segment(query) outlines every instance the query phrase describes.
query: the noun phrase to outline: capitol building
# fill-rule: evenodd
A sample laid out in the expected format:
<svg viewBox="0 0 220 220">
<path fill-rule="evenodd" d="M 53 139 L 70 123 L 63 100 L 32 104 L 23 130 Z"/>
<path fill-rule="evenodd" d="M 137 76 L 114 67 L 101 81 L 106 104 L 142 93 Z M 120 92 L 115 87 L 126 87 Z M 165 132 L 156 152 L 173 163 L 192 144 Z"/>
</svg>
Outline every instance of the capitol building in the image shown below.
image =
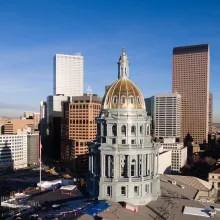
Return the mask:
<svg viewBox="0 0 220 220">
<path fill-rule="evenodd" d="M 123 49 L 118 64 L 118 78 L 108 89 L 105 94 L 103 99 L 101 112 L 98 118 L 98 128 L 97 139 L 89 143 L 89 167 L 87 183 L 87 190 L 92 196 L 100 200 L 110 200 L 116 202 L 129 202 L 138 205 L 145 205 L 151 201 L 157 199 L 160 194 L 160 180 L 158 171 L 160 143 L 152 142 L 150 134 L 151 117 L 147 116 L 144 98 L 140 90 L 129 78 L 129 61 L 125 49 Z"/>
</svg>

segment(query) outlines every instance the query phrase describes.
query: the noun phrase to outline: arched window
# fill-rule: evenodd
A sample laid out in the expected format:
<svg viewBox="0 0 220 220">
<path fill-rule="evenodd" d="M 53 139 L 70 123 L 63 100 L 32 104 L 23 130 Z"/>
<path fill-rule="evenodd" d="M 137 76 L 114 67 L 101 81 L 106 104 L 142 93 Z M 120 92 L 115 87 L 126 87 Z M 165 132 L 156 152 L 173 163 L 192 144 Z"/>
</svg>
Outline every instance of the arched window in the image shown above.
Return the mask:
<svg viewBox="0 0 220 220">
<path fill-rule="evenodd" d="M 137 98 L 137 102 L 139 106 L 141 104 L 139 95 Z"/>
<path fill-rule="evenodd" d="M 126 126 L 124 124 L 121 128 L 121 133 L 124 135 L 126 135 Z"/>
<path fill-rule="evenodd" d="M 143 126 L 140 126 L 140 134 L 143 134 Z"/>
<path fill-rule="evenodd" d="M 131 174 L 130 174 L 133 178 L 135 175 L 135 168 L 136 162 L 133 158 L 131 164 Z"/>
<path fill-rule="evenodd" d="M 113 136 L 117 136 L 117 125 L 114 124 L 112 127 L 112 132 Z"/>
<path fill-rule="evenodd" d="M 147 135 L 150 135 L 150 126 L 148 124 L 147 129 Z"/>
<path fill-rule="evenodd" d="M 125 104 L 126 100 L 126 97 L 124 96 L 122 96 L 121 100 L 122 104 Z"/>
<path fill-rule="evenodd" d="M 130 96 L 130 103 L 133 104 L 134 104 L 134 97 L 132 96 Z"/>
<path fill-rule="evenodd" d="M 106 102 L 107 106 L 109 102 L 109 97 L 107 97 Z"/>
<path fill-rule="evenodd" d="M 136 133 L 136 127 L 133 125 L 131 128 L 131 133 L 134 134 Z"/>
<path fill-rule="evenodd" d="M 116 104 L 117 102 L 117 96 L 114 96 L 113 99 L 113 103 Z"/>
</svg>

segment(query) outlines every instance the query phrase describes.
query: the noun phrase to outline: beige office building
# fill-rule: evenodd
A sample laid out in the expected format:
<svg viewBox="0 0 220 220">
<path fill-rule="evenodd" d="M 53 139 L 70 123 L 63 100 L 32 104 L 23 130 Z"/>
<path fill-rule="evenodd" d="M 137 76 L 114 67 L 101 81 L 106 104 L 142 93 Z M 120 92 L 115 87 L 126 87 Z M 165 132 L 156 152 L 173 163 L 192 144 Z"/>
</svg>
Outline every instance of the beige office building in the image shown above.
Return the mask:
<svg viewBox="0 0 220 220">
<path fill-rule="evenodd" d="M 181 47 L 177 47 L 173 49 L 173 65 L 172 88 L 172 92 L 178 92 L 181 96 L 182 111 L 181 128 L 181 137 L 184 138 L 189 131 L 195 142 L 200 143 L 207 139 L 208 135 L 209 123 L 209 81 L 210 63 L 210 59 L 209 44 L 204 44 L 202 45 L 187 46 Z"/>
</svg>

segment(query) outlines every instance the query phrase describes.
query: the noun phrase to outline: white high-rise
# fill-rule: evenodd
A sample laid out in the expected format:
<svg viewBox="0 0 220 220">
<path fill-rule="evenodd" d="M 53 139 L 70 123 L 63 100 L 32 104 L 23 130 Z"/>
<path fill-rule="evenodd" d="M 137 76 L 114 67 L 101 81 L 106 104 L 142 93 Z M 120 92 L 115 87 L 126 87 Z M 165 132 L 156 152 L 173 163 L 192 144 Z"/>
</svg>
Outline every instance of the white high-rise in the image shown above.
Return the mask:
<svg viewBox="0 0 220 220">
<path fill-rule="evenodd" d="M 173 93 L 169 94 L 161 94 L 155 95 L 155 108 L 154 106 L 155 116 L 154 118 L 155 122 L 155 136 L 158 138 L 173 138 L 180 137 L 180 133 L 181 113 L 181 97 L 182 96 L 177 93 Z"/>
<path fill-rule="evenodd" d="M 74 55 L 57 54 L 54 56 L 53 71 L 53 91 L 54 95 L 57 95 L 62 94 L 65 96 L 82 96 L 83 94 L 83 86 L 84 60 L 83 56 L 82 56 L 78 54 Z"/>
<path fill-rule="evenodd" d="M 174 171 L 179 172 L 186 162 L 187 156 L 187 148 L 183 146 L 183 142 L 180 140 L 181 118 L 181 95 L 177 93 L 173 93 L 169 94 L 161 94 L 155 95 L 154 111 L 155 135 L 160 140 L 163 151 L 171 151 L 171 170 Z"/>
</svg>

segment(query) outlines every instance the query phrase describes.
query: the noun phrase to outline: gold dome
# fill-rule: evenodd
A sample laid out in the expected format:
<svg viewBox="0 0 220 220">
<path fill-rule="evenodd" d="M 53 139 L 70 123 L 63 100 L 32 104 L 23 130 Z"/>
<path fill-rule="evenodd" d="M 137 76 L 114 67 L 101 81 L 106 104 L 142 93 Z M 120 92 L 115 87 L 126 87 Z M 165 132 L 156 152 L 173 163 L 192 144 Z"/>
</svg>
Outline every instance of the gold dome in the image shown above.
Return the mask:
<svg viewBox="0 0 220 220">
<path fill-rule="evenodd" d="M 145 104 L 144 99 L 142 94 L 136 85 L 127 77 L 122 77 L 112 84 L 106 93 L 103 100 L 103 109 L 115 109 L 120 108 L 125 109 L 123 108 L 134 109 L 145 109 Z"/>
</svg>

